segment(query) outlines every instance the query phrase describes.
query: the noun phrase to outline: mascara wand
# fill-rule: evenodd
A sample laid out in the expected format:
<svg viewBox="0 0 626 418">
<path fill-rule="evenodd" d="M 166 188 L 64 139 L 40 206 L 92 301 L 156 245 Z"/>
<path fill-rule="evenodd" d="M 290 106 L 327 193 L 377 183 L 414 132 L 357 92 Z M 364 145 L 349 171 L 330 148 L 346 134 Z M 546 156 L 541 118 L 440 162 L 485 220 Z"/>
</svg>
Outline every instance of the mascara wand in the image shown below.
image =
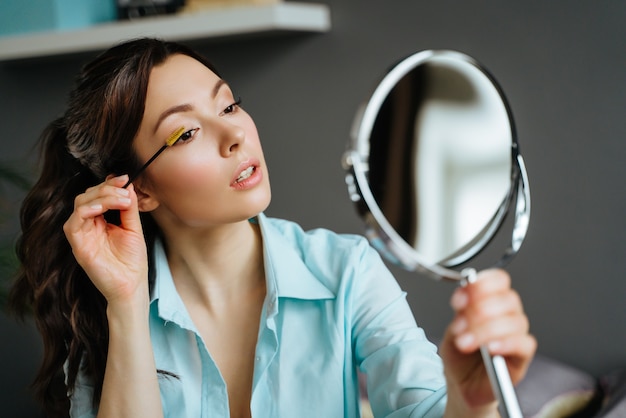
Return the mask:
<svg viewBox="0 0 626 418">
<path fill-rule="evenodd" d="M 131 176 L 123 188 L 127 188 L 147 167 L 150 164 L 167 148 L 175 144 L 181 137 L 184 132 L 185 128 L 184 126 L 181 126 L 168 137 L 167 141 L 148 161 Z"/>
</svg>

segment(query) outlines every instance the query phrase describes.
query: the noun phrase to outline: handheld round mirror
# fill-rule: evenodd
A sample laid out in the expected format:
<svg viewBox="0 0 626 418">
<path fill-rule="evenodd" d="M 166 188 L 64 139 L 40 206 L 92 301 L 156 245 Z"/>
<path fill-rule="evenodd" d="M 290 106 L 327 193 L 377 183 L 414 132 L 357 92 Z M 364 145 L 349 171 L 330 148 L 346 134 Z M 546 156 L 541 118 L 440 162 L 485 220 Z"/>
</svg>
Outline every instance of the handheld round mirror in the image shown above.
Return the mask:
<svg viewBox="0 0 626 418">
<path fill-rule="evenodd" d="M 466 283 L 476 279 L 475 269 L 461 267 L 475 258 L 505 226 L 510 224 L 511 234 L 504 249 L 490 266 L 503 266 L 517 253 L 526 234 L 530 213 L 530 197 L 526 170 L 520 153 L 511 110 L 501 88 L 491 74 L 474 59 L 459 52 L 443 50 L 427 50 L 412 55 L 393 66 L 374 91 L 370 99 L 358 113 L 348 151 L 342 156 L 349 193 L 366 225 L 366 234 L 373 246 L 388 260 L 410 271 L 424 272 L 434 278 Z M 502 417 L 522 417 L 506 366 L 501 357 L 490 357 L 486 349 L 481 348 Z M 512 214 L 512 222 L 503 222 Z"/>
<path fill-rule="evenodd" d="M 412 55 L 393 67 L 380 83 L 363 109 L 358 113 L 350 146 L 343 159 L 349 193 L 366 225 L 366 233 L 373 245 L 390 261 L 410 271 L 423 271 L 438 279 L 463 280 L 464 276 L 453 268 L 469 261 L 484 249 L 499 230 L 510 212 L 515 213 L 510 244 L 492 265 L 505 265 L 519 249 L 526 233 L 530 214 L 530 197 L 526 170 L 520 153 L 511 111 L 505 96 L 494 78 L 472 58 L 458 52 L 428 50 Z"/>
</svg>

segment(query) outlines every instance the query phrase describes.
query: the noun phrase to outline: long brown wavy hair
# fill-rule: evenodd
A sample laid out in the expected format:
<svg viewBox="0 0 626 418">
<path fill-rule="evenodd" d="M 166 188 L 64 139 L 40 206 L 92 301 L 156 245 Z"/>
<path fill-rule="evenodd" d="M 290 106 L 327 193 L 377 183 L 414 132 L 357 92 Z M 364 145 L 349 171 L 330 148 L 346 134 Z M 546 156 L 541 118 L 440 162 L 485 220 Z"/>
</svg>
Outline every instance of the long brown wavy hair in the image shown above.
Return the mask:
<svg viewBox="0 0 626 418">
<path fill-rule="evenodd" d="M 152 69 L 174 54 L 185 54 L 199 61 L 217 74 L 213 66 L 201 56 L 183 45 L 154 39 L 142 38 L 114 46 L 84 66 L 70 95 L 66 112 L 47 127 L 39 139 L 40 177 L 24 200 L 20 211 L 21 233 L 16 247 L 20 268 L 10 295 L 9 306 L 12 311 L 23 317 L 32 313 L 43 341 L 43 359 L 33 384 L 35 392 L 48 416 L 67 416 L 69 409 L 67 393 L 72 391 L 79 371 L 92 379 L 95 385 L 93 403 L 97 406 L 101 394 L 108 348 L 108 324 L 106 314 L 106 301 L 92 283 L 75 259 L 62 227 L 73 211 L 75 197 L 90 187 L 101 182 L 110 174 L 131 174 L 141 165 L 133 148 L 133 142 L 143 117 L 149 77 Z M 141 213 L 143 228 L 149 254 L 160 231 L 149 214 Z M 154 275 L 154 263 L 150 258 L 149 265 L 151 287 Z M 116 222 L 115 213 L 107 213 L 108 222 Z M 64 377 L 63 365 L 67 359 L 68 369 Z"/>
</svg>

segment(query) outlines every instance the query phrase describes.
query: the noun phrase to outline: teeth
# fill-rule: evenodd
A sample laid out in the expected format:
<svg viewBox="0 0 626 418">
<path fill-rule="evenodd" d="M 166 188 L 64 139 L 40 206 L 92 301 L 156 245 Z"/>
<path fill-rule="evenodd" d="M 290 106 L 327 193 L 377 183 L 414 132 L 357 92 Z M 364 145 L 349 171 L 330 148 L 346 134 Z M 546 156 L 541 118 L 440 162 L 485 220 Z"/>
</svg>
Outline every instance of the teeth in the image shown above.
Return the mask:
<svg viewBox="0 0 626 418">
<path fill-rule="evenodd" d="M 241 172 L 236 181 L 239 182 L 240 182 L 250 177 L 254 171 L 254 167 L 252 166 Z"/>
</svg>

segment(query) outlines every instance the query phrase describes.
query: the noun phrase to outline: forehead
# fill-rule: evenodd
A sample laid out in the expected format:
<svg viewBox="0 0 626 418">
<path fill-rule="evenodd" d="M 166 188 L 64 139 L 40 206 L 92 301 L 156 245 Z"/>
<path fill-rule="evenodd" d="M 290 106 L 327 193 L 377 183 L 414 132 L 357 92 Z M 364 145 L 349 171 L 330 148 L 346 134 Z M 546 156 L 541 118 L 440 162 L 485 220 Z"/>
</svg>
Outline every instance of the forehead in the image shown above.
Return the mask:
<svg viewBox="0 0 626 418">
<path fill-rule="evenodd" d="M 146 100 L 146 112 L 152 107 L 166 107 L 171 104 L 185 94 L 210 89 L 218 82 L 219 77 L 203 64 L 193 58 L 186 55 L 177 54 L 168 58 L 161 64 L 153 68 L 150 74 L 148 85 Z"/>
</svg>

